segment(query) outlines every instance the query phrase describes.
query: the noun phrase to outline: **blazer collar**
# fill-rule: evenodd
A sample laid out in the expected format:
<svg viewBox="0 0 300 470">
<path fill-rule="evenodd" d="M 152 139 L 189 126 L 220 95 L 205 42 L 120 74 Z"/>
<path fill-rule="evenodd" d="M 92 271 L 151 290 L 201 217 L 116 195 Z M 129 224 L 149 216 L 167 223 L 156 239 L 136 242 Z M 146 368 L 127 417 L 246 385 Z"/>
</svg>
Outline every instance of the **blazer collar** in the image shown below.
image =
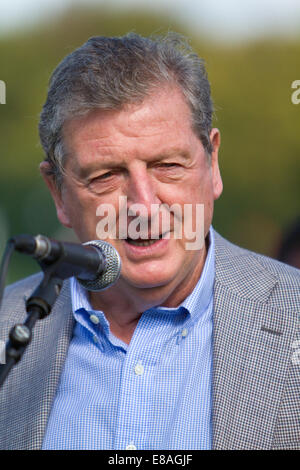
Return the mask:
<svg viewBox="0 0 300 470">
<path fill-rule="evenodd" d="M 229 291 L 242 298 L 262 302 L 266 302 L 270 296 L 278 281 L 276 277 L 262 266 L 253 255 L 254 254 L 233 244 L 226 240 L 214 231 L 215 239 L 215 263 L 216 267 L 215 280 L 216 284 L 221 285 Z"/>
</svg>

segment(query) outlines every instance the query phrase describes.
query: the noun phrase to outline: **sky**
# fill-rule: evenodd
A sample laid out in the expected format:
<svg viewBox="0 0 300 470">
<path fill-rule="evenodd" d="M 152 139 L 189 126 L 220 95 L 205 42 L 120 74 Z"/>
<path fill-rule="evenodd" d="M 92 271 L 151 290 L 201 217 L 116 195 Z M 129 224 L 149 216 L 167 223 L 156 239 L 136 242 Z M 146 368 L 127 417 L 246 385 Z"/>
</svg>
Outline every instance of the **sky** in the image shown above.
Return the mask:
<svg viewBox="0 0 300 470">
<path fill-rule="evenodd" d="M 4 34 L 17 27 L 22 27 L 28 25 L 57 12 L 62 12 L 65 8 L 78 4 L 89 4 L 119 9 L 124 9 L 136 7 L 145 8 L 158 12 L 163 12 L 193 29 L 213 38 L 223 40 L 247 39 L 263 35 L 278 34 L 285 36 L 289 36 L 300 33 L 300 0 L 11 0 L 0 0 L 0 33 Z"/>
</svg>

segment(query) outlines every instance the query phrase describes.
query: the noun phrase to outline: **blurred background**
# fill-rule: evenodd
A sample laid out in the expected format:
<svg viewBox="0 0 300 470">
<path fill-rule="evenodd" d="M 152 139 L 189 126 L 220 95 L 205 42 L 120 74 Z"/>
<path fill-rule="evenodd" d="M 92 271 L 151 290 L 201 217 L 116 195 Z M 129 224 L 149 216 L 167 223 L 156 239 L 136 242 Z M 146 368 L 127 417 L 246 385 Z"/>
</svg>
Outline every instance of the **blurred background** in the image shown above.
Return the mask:
<svg viewBox="0 0 300 470">
<path fill-rule="evenodd" d="M 192 46 L 205 61 L 211 85 L 215 108 L 214 126 L 221 130 L 222 140 L 220 162 L 224 186 L 224 193 L 215 205 L 214 226 L 221 234 L 237 244 L 272 257 L 278 257 L 279 249 L 286 231 L 300 214 L 299 204 L 300 196 L 300 105 L 292 103 L 292 82 L 300 79 L 300 2 L 296 0 L 162 0 L 87 0 L 83 1 L 53 0 L 16 0 L 0 4 L 0 79 L 6 83 L 6 104 L 0 104 L 0 253 L 1 257 L 8 237 L 20 233 L 43 234 L 64 240 L 72 240 L 72 234 L 58 224 L 53 204 L 39 174 L 38 164 L 44 158 L 37 131 L 39 114 L 46 97 L 48 81 L 53 69 L 64 56 L 94 35 L 122 35 L 130 30 L 145 35 L 173 30 L 187 35 Z M 7 283 L 39 270 L 36 262 L 16 253 L 12 259 Z"/>
</svg>

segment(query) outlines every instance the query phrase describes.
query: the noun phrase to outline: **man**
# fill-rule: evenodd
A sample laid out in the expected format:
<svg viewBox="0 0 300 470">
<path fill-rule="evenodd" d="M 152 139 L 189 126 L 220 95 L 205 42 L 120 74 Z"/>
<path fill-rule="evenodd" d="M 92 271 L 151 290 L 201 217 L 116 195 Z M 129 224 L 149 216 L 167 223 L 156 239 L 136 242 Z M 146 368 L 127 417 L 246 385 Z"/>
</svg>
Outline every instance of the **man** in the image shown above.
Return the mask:
<svg viewBox="0 0 300 470">
<path fill-rule="evenodd" d="M 1 391 L 2 448 L 37 449 L 253 449 L 300 448 L 299 398 L 300 366 L 297 353 L 300 271 L 230 244 L 212 229 L 213 204 L 223 191 L 218 163 L 219 131 L 211 128 L 212 108 L 209 85 L 202 62 L 178 36 L 170 35 L 163 39 L 149 39 L 131 34 L 121 38 L 95 37 L 64 59 L 53 74 L 40 122 L 40 138 L 47 156 L 40 169 L 53 197 L 60 222 L 74 230 L 82 243 L 105 235 L 99 228 L 104 216 L 103 207 L 115 209 L 114 227 L 110 226 L 106 238 L 118 251 L 122 260 L 122 273 L 117 283 L 104 291 L 88 292 L 74 279 L 66 282 L 50 316 L 37 324 L 33 340 L 20 363 L 14 368 Z M 2 328 L 6 335 L 10 326 L 25 317 L 24 302 L 41 278 L 33 277 L 8 288 L 1 318 Z M 135 237 L 128 230 L 136 215 L 143 228 Z M 197 239 L 197 231 L 203 232 L 204 240 L 188 249 L 192 232 Z M 125 204 L 127 233 L 124 238 L 124 211 L 120 201 Z M 162 222 L 167 211 L 170 222 L 166 230 Z M 178 216 L 181 221 L 181 237 L 176 230 Z M 196 210 L 204 206 L 203 216 Z M 190 215 L 184 210 L 191 206 Z M 151 229 L 155 218 L 156 230 Z"/>
</svg>

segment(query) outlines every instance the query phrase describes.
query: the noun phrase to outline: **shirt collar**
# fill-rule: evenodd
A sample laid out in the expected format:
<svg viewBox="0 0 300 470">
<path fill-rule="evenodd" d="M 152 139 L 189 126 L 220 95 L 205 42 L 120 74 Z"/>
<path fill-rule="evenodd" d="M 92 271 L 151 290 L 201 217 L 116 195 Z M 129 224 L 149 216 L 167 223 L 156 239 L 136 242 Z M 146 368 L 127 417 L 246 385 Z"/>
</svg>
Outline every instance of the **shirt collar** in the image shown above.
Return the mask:
<svg viewBox="0 0 300 470">
<path fill-rule="evenodd" d="M 212 300 L 215 276 L 215 248 L 214 231 L 211 225 L 208 236 L 208 250 L 204 266 L 200 277 L 196 285 L 191 293 L 184 300 L 177 308 L 157 307 L 166 311 L 175 312 L 184 309 L 190 314 L 191 318 L 195 319 L 204 314 Z"/>
<path fill-rule="evenodd" d="M 210 303 L 213 295 L 213 290 L 215 275 L 215 250 L 214 231 L 212 227 L 210 227 L 208 238 L 209 246 L 203 270 L 199 279 L 191 294 L 189 294 L 179 306 L 175 308 L 161 307 L 156 307 L 155 309 L 167 311 L 171 313 L 175 313 L 183 309 L 187 310 L 191 317 L 195 317 L 204 314 Z M 90 303 L 87 292 L 74 277 L 71 280 L 71 296 L 73 312 L 76 313 L 78 310 L 83 309 L 88 312 L 94 311 Z M 108 327 L 107 320 L 106 323 L 106 327 Z"/>
<path fill-rule="evenodd" d="M 211 300 L 213 295 L 213 291 L 215 276 L 215 251 L 214 232 L 211 226 L 209 233 L 209 245 L 206 260 L 200 277 L 194 289 L 190 295 L 183 301 L 181 305 L 189 311 L 191 315 L 195 314 L 195 310 L 200 310 L 202 313 L 206 310 Z"/>
</svg>

